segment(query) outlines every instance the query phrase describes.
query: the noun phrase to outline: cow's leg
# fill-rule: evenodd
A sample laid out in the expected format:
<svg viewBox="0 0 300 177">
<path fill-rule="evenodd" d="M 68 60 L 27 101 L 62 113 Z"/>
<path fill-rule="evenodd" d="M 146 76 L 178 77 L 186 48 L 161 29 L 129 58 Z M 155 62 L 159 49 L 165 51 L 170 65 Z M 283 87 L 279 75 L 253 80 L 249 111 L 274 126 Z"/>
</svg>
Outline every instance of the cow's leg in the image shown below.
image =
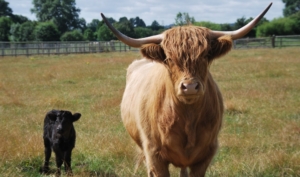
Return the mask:
<svg viewBox="0 0 300 177">
<path fill-rule="evenodd" d="M 57 167 L 56 176 L 60 176 L 61 174 L 61 167 L 63 163 L 63 154 L 60 150 L 56 150 L 55 152 L 56 158 L 56 165 Z"/>
<path fill-rule="evenodd" d="M 48 173 L 50 169 L 49 168 L 49 162 L 51 155 L 52 150 L 51 149 L 51 145 L 49 140 L 45 138 L 44 139 L 44 146 L 45 150 L 44 148 L 45 159 L 44 164 L 42 168 L 42 173 Z"/>
<path fill-rule="evenodd" d="M 72 175 L 71 162 L 71 156 L 72 150 L 69 150 L 65 152 L 64 155 L 64 164 L 65 170 L 68 176 L 71 176 Z"/>
<path fill-rule="evenodd" d="M 155 143 L 149 143 L 149 144 L 145 146 L 144 151 L 146 162 L 148 173 L 148 177 L 170 177 L 170 174 L 168 169 L 169 165 L 169 163 L 163 160 L 161 156 L 160 155 L 159 150 L 157 147 L 153 146 Z"/>
<path fill-rule="evenodd" d="M 205 158 L 201 161 L 196 164 L 195 164 L 191 166 L 190 167 L 191 171 L 190 173 L 190 177 L 204 177 L 207 169 L 210 164 L 212 159 L 213 159 L 213 157 L 216 152 L 218 146 L 217 142 L 216 145 L 211 147 L 209 152 L 207 154 L 206 158 Z"/>
</svg>

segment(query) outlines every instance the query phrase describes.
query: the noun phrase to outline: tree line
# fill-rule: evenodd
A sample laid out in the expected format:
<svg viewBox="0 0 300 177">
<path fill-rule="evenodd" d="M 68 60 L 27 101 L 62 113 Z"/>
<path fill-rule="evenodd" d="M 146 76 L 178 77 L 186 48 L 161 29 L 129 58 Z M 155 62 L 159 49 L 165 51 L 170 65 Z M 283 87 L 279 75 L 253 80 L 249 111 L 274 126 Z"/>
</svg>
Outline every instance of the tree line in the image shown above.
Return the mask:
<svg viewBox="0 0 300 177">
<path fill-rule="evenodd" d="M 86 22 L 84 18 L 79 18 L 80 9 L 76 7 L 76 3 L 75 0 L 32 0 L 33 7 L 30 11 L 36 15 L 37 20 L 35 21 L 30 20 L 25 16 L 14 14 L 7 1 L 5 0 L 0 0 L 0 41 L 10 41 L 14 42 L 33 41 L 95 41 L 99 40 L 104 41 L 115 40 L 115 37 L 103 22 L 98 19 L 94 19 L 89 23 Z M 155 20 L 153 21 L 151 25 L 147 26 L 141 18 L 137 17 L 129 18 L 125 17 L 121 17 L 118 21 L 112 18 L 107 19 L 121 32 L 131 37 L 138 38 L 159 34 L 172 26 L 190 25 L 204 26 L 213 30 L 228 31 L 235 30 L 243 26 L 252 20 L 252 17 L 248 18 L 243 17 L 239 18 L 233 24 L 219 24 L 207 21 L 197 21 L 186 12 L 179 12 L 174 19 L 174 24 L 166 27 L 161 25 Z M 262 37 L 276 35 L 291 35 L 300 34 L 300 0 L 282 0 L 285 5 L 283 12 L 284 17 L 276 18 L 270 21 L 265 18 L 262 19 L 259 23 L 246 37 Z"/>
</svg>

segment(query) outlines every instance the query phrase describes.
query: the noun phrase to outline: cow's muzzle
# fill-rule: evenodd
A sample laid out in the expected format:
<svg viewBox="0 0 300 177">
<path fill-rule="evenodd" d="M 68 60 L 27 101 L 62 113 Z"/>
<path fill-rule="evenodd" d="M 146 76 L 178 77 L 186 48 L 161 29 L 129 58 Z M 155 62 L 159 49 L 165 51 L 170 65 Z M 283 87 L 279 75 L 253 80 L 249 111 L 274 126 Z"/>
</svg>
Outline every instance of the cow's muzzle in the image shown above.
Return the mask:
<svg viewBox="0 0 300 177">
<path fill-rule="evenodd" d="M 183 81 L 182 80 L 180 88 L 182 93 L 185 95 L 193 95 L 198 93 L 200 86 L 201 85 L 197 82 Z"/>
</svg>

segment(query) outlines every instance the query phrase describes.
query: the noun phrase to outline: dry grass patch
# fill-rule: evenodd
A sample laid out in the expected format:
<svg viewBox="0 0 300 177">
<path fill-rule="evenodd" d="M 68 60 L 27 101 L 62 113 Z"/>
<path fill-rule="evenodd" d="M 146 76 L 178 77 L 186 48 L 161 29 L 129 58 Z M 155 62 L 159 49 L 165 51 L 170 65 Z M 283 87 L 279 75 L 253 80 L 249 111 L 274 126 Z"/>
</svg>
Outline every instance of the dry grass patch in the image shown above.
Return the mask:
<svg viewBox="0 0 300 177">
<path fill-rule="evenodd" d="M 58 56 L 6 57 L 0 59 L 0 135 L 0 172 L 1 176 L 40 176 L 38 171 L 43 162 L 43 155 L 42 127 L 45 114 L 52 109 L 65 109 L 75 112 L 80 112 L 82 117 L 75 125 L 77 133 L 77 143 L 73 153 L 73 168 L 75 176 L 107 176 L 111 177 L 146 176 L 145 168 L 139 169 L 137 174 L 133 174 L 135 159 L 135 146 L 123 126 L 120 116 L 120 104 L 125 85 L 126 69 L 132 60 L 140 58 L 140 54 L 135 52 L 127 53 L 110 53 Z M 300 176 L 300 110 L 300 57 L 298 48 L 276 49 L 234 50 L 224 57 L 215 61 L 210 69 L 223 94 L 226 110 L 223 127 L 220 136 L 220 148 L 206 176 Z M 171 166 L 172 176 L 178 176 L 178 170 Z M 55 168 L 53 156 L 51 168 Z"/>
</svg>

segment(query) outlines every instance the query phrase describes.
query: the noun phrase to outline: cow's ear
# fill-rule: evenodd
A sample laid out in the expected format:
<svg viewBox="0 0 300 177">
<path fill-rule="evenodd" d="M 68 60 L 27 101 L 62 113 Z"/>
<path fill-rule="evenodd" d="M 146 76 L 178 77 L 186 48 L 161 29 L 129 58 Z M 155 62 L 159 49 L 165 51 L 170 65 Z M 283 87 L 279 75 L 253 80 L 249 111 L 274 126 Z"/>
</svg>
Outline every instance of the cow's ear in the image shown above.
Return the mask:
<svg viewBox="0 0 300 177">
<path fill-rule="evenodd" d="M 148 59 L 159 61 L 161 62 L 165 60 L 166 56 L 164 52 L 164 51 L 160 45 L 152 43 L 153 44 L 146 44 L 142 46 L 140 50 L 143 56 Z"/>
<path fill-rule="evenodd" d="M 80 119 L 81 115 L 80 113 L 74 113 L 73 116 L 73 122 L 74 122 Z"/>
<path fill-rule="evenodd" d="M 57 115 L 55 112 L 48 112 L 47 115 L 48 118 L 53 121 L 56 121 Z"/>
<path fill-rule="evenodd" d="M 222 36 L 216 39 L 211 42 L 211 46 L 208 56 L 209 61 L 214 59 L 222 56 L 226 54 L 231 50 L 232 46 L 232 41 L 231 36 L 225 35 L 226 36 Z"/>
</svg>

